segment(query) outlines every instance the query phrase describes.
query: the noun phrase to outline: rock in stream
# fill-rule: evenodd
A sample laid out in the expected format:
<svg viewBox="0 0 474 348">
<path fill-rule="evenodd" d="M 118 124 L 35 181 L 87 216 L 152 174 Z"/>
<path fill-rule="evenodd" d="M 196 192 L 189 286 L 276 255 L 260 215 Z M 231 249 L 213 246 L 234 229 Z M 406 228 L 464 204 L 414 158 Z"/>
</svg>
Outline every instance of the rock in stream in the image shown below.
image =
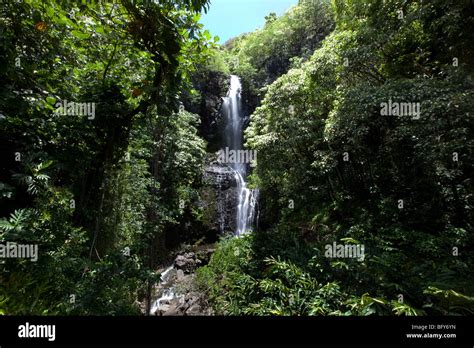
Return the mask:
<svg viewBox="0 0 474 348">
<path fill-rule="evenodd" d="M 160 283 L 156 285 L 154 290 L 155 298 L 151 306 L 150 315 L 165 316 L 195 316 L 202 315 L 207 316 L 213 314 L 212 310 L 207 301 L 206 295 L 197 289 L 194 281 L 195 277 L 195 272 L 198 267 L 202 266 L 208 262 L 213 249 L 205 249 L 196 253 L 191 251 L 181 252 L 176 256 L 172 265 L 161 271 L 161 279 Z"/>
</svg>

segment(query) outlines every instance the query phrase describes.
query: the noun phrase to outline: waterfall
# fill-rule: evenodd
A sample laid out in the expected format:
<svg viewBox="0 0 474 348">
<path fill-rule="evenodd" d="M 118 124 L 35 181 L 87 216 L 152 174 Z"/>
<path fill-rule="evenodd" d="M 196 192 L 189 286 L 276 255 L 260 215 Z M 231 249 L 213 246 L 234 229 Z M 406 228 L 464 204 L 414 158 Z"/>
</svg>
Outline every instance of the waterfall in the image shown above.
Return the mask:
<svg viewBox="0 0 474 348">
<path fill-rule="evenodd" d="M 258 190 L 253 190 L 248 188 L 246 183 L 248 162 L 244 161 L 241 156 L 234 156 L 234 160 L 229 160 L 225 162 L 233 169 L 237 187 L 237 195 L 236 224 L 235 235 L 239 236 L 246 232 L 252 226 L 256 219 L 256 207 L 258 196 Z M 226 97 L 224 98 L 223 107 L 223 111 L 225 119 L 224 140 L 224 146 L 226 146 L 226 152 L 241 153 L 243 149 L 243 133 L 244 119 L 242 111 L 241 98 L 241 84 L 239 79 L 236 75 L 231 75 L 230 87 Z M 249 156 L 245 157 L 248 161 Z"/>
</svg>

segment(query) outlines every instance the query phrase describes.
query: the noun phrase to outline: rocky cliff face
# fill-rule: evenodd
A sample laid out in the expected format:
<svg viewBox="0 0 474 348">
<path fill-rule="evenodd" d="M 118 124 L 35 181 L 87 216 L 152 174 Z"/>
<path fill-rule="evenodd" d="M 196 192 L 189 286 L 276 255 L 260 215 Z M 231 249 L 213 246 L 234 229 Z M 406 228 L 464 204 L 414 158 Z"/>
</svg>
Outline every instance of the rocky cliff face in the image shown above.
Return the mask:
<svg viewBox="0 0 474 348">
<path fill-rule="evenodd" d="M 236 225 L 236 220 L 237 208 L 235 203 L 237 199 L 237 184 L 233 170 L 216 162 L 208 162 L 205 167 L 204 176 L 205 185 L 201 192 L 201 196 L 204 206 L 204 213 L 203 222 L 206 227 L 218 235 L 235 231 Z"/>
<path fill-rule="evenodd" d="M 235 229 L 235 218 L 237 213 L 235 203 L 237 199 L 237 183 L 232 170 L 228 167 L 217 163 L 215 153 L 224 146 L 222 136 L 225 125 L 222 112 L 223 97 L 227 95 L 230 84 L 230 76 L 219 72 L 203 70 L 192 77 L 193 87 L 199 92 L 197 96 L 185 95 L 183 101 L 186 110 L 198 114 L 201 121 L 199 130 L 200 134 L 208 143 L 207 149 L 208 153 L 203 174 L 204 184 L 201 190 L 201 208 L 203 208 L 203 223 L 207 236 L 216 236 L 207 240 L 216 240 L 224 233 L 232 233 Z"/>
<path fill-rule="evenodd" d="M 200 116 L 201 123 L 199 129 L 200 136 L 204 138 L 208 143 L 208 151 L 213 152 L 218 151 L 222 142 L 221 135 L 223 126 L 221 109 L 223 100 L 222 97 L 226 96 L 230 81 L 230 77 L 222 72 L 210 71 L 202 71 L 193 76 L 192 81 L 194 89 L 198 91 L 198 95 L 193 96 L 189 94 L 185 94 L 182 99 L 185 109 Z"/>
</svg>

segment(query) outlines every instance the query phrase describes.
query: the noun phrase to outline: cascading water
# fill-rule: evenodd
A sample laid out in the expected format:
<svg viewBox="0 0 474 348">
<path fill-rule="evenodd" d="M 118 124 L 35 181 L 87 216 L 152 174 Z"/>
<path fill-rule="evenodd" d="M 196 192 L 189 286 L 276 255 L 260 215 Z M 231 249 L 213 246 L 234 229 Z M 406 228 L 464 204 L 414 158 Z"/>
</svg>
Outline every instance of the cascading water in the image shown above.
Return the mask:
<svg viewBox="0 0 474 348">
<path fill-rule="evenodd" d="M 156 312 L 165 304 L 169 303 L 169 301 L 173 300 L 176 296 L 174 289 L 171 285 L 170 287 L 166 288 L 165 288 L 160 297 L 155 300 L 151 306 L 150 315 L 152 315 Z M 160 282 L 161 283 L 167 286 L 170 279 L 171 271 L 173 270 L 173 266 L 169 266 L 161 275 Z"/>
<path fill-rule="evenodd" d="M 236 75 L 231 75 L 230 88 L 227 95 L 224 99 L 223 106 L 223 110 L 226 122 L 226 126 L 224 132 L 224 144 L 229 152 L 234 149 L 234 154 L 242 150 L 243 130 L 244 119 L 241 106 L 241 84 L 239 79 Z M 258 195 L 258 190 L 254 190 L 247 188 L 246 180 L 247 176 L 247 165 L 250 164 L 240 160 L 234 160 L 227 163 L 234 171 L 237 184 L 237 206 L 236 227 L 235 234 L 238 236 L 248 231 L 246 230 L 252 226 L 256 218 L 256 207 Z"/>
</svg>

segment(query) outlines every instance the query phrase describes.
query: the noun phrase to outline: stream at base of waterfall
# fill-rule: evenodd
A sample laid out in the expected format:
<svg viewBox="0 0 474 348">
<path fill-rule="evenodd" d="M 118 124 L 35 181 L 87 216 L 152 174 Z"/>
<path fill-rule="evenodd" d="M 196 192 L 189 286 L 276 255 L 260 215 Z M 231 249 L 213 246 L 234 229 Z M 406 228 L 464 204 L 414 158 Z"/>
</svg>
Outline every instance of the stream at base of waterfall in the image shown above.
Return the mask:
<svg viewBox="0 0 474 348">
<path fill-rule="evenodd" d="M 214 250 L 212 245 L 207 245 L 198 249 L 182 251 L 176 256 L 172 265 L 165 269 L 159 270 L 161 274 L 161 278 L 159 283 L 155 285 L 153 291 L 155 300 L 151 304 L 149 314 L 157 316 L 176 316 L 183 315 L 187 316 L 206 315 L 212 315 L 213 311 L 207 301 L 206 295 L 201 292 L 195 285 L 194 279 L 196 269 L 201 266 L 205 265 L 209 260 Z"/>
</svg>

